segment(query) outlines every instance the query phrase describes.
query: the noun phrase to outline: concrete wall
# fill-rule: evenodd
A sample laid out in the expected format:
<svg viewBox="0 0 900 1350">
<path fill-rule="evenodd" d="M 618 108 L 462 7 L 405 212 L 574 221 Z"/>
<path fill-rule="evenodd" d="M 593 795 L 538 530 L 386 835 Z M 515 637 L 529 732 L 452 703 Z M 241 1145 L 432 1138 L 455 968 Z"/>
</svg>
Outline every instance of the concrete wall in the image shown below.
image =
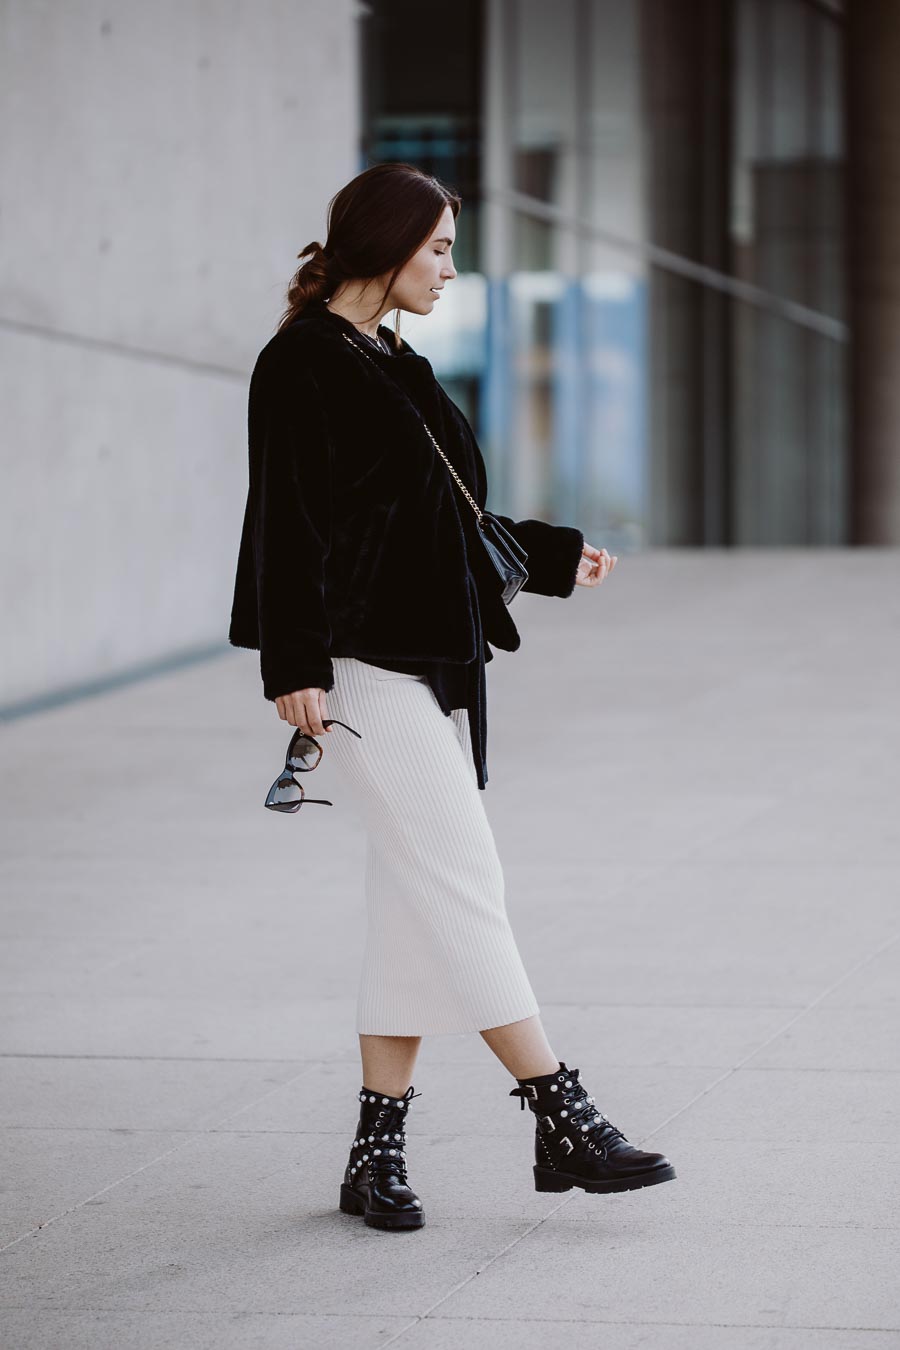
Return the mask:
<svg viewBox="0 0 900 1350">
<path fill-rule="evenodd" d="M 0 704 L 5 710 L 226 639 L 246 482 L 246 389 L 255 354 L 273 333 L 299 249 L 324 234 L 328 198 L 359 170 L 357 8 L 353 0 L 121 0 L 111 3 L 4 0 L 0 5 L 0 123 L 4 127 L 0 183 L 0 370 L 4 490 L 0 507 L 0 588 L 4 617 Z"/>
</svg>

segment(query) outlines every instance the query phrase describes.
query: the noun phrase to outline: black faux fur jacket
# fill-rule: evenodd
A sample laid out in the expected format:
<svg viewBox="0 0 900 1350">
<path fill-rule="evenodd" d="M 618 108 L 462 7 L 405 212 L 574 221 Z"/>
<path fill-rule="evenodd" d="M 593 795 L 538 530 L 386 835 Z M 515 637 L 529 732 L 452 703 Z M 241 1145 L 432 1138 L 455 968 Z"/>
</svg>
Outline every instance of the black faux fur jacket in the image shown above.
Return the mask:
<svg viewBox="0 0 900 1350">
<path fill-rule="evenodd" d="M 229 635 L 231 645 L 259 650 L 264 697 L 268 699 L 309 687 L 334 688 L 332 656 L 470 662 L 478 651 L 468 595 L 469 573 L 477 587 L 487 661 L 493 658 L 488 643 L 507 651 L 517 650 L 521 639 L 502 596 L 499 579 L 479 537 L 475 514 L 403 393 L 405 389 L 480 508 L 486 509 L 486 466 L 468 421 L 438 382 L 429 361 L 383 325 L 379 330 L 398 351 L 387 356 L 362 340 L 367 356 L 352 348 L 342 334 L 359 335 L 351 323 L 319 303 L 273 337 L 260 352 L 251 376 L 248 407 L 249 486 L 239 550 Z M 584 539 L 577 528 L 497 516 L 528 552 L 526 590 L 560 598 L 572 595 Z"/>
</svg>

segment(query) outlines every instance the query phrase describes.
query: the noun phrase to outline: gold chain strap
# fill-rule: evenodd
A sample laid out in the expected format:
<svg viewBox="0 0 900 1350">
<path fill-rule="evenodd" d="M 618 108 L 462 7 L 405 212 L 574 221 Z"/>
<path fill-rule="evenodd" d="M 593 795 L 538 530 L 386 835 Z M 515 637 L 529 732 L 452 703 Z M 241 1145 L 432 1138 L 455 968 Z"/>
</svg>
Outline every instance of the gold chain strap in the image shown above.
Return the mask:
<svg viewBox="0 0 900 1350">
<path fill-rule="evenodd" d="M 419 412 L 420 418 L 427 433 L 438 451 L 444 459 L 453 475 L 475 512 L 480 522 L 482 517 L 482 512 L 439 445 Z M 346 333 L 341 335 L 358 351 L 377 366 L 373 359 Z"/>
</svg>

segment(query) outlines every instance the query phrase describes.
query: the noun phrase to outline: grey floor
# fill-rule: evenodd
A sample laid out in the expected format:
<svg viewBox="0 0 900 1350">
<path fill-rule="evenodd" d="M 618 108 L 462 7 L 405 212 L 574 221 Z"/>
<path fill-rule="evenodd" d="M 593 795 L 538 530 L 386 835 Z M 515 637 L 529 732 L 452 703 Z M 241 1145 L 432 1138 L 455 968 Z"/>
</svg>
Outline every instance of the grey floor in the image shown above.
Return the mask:
<svg viewBox="0 0 900 1350">
<path fill-rule="evenodd" d="M 627 1196 L 539 1195 L 532 1190 L 532 1122 L 507 1093 L 513 1082 L 477 1034 L 425 1038 L 408 1127 L 410 1175 L 428 1214 L 424 1230 L 385 1235 L 337 1211 L 338 1186 L 356 1122 L 360 1074 L 353 1008 L 362 941 L 362 829 L 323 762 L 314 787 L 336 803 L 281 818 L 261 808 L 289 734 L 261 693 L 255 654 L 240 652 L 11 723 L 3 730 L 2 1240 L 0 1342 L 5 1350 L 271 1347 L 540 1348 L 574 1344 L 644 1350 L 853 1350 L 900 1345 L 900 903 L 900 592 L 896 551 L 659 552 L 623 558 L 607 583 L 562 601 L 523 595 L 513 604 L 523 646 L 489 667 L 491 781 L 484 796 L 506 870 L 508 907 L 554 1048 L 631 1139 L 670 1154 L 678 1180 Z"/>
</svg>

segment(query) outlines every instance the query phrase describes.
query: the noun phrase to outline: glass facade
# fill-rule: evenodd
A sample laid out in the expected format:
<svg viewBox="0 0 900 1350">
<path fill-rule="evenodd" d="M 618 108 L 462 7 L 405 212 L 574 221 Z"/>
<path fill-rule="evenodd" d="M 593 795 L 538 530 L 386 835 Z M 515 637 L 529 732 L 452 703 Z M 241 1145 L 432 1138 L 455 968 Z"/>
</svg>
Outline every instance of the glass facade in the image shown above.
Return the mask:
<svg viewBox="0 0 900 1350">
<path fill-rule="evenodd" d="M 432 361 L 439 376 L 475 426 L 488 463 L 494 509 L 577 524 L 612 551 L 664 545 L 833 545 L 847 541 L 847 391 L 844 202 L 843 19 L 840 5 L 822 0 L 500 0 L 464 0 L 441 25 L 404 0 L 370 4 L 363 35 L 366 112 L 362 164 L 405 158 L 435 173 L 463 195 L 455 260 L 459 275 L 428 318 L 403 315 L 402 330 Z"/>
</svg>

